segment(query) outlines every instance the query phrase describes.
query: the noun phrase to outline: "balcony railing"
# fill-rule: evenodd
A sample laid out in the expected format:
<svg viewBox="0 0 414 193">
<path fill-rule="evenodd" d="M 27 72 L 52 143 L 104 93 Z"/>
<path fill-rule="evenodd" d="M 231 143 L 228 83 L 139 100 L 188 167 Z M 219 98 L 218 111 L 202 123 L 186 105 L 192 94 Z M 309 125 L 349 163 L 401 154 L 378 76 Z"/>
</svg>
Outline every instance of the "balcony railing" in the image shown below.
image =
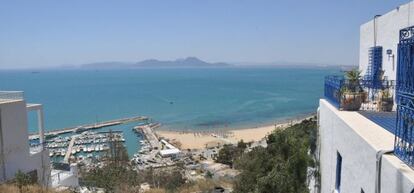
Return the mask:
<svg viewBox="0 0 414 193">
<path fill-rule="evenodd" d="M 398 45 L 397 72 L 397 87 L 396 92 L 397 110 L 396 131 L 395 136 L 394 151 L 397 156 L 408 165 L 414 169 L 414 96 L 414 51 L 414 25 L 400 30 L 400 40 Z"/>
<path fill-rule="evenodd" d="M 0 91 L 0 101 L 18 100 L 23 100 L 24 98 L 24 92 L 22 91 Z"/>
<path fill-rule="evenodd" d="M 326 76 L 325 79 L 324 95 L 325 97 L 330 103 L 338 108 L 340 108 L 340 101 L 341 97 L 340 90 L 341 88 L 344 84 L 344 80 L 343 76 L 335 76 L 331 75 L 333 76 Z"/>
<path fill-rule="evenodd" d="M 361 79 L 352 81 L 344 78 L 344 76 L 326 76 L 325 79 L 324 96 L 329 102 L 340 110 L 347 110 L 354 111 L 361 110 L 384 111 L 390 111 L 393 109 L 394 97 L 395 85 L 395 81 L 391 80 L 367 80 Z"/>
</svg>

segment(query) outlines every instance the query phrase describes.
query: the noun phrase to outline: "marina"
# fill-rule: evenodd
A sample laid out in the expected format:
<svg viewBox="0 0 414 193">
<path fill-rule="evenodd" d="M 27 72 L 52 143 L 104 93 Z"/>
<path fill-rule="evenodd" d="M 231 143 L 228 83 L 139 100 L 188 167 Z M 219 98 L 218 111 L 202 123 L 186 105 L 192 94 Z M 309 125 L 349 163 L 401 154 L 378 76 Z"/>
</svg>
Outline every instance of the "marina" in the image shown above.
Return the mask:
<svg viewBox="0 0 414 193">
<path fill-rule="evenodd" d="M 45 136 L 48 137 L 52 137 L 68 133 L 82 133 L 80 132 L 91 130 L 98 129 L 111 126 L 119 125 L 128 123 L 142 121 L 146 121 L 146 123 L 149 119 L 149 117 L 143 116 L 134 116 L 136 117 L 132 117 L 117 119 L 111 120 L 98 123 L 91 124 L 87 124 L 74 127 L 64 128 L 51 131 L 45 132 Z M 29 140 L 38 139 L 40 135 L 36 134 L 30 134 L 29 136 Z"/>
<path fill-rule="evenodd" d="M 112 142 L 120 142 L 126 147 L 123 129 L 133 127 L 132 124 L 139 125 L 150 125 L 153 127 L 160 124 L 148 123 L 149 118 L 144 116 L 133 117 L 111 120 L 95 124 L 87 124 L 71 128 L 67 128 L 49 132 L 46 133 L 47 137 L 43 144 L 49 151 L 49 156 L 53 163 L 78 163 L 86 161 L 91 166 L 93 162 L 99 164 L 99 160 L 108 154 L 107 153 L 110 148 Z M 37 135 L 30 135 L 29 140 L 31 149 L 35 149 L 41 146 L 40 141 Z M 139 149 L 134 150 L 136 153 Z"/>
<path fill-rule="evenodd" d="M 79 154 L 80 155 L 83 153 L 97 153 L 105 151 L 109 149 L 109 142 L 115 141 L 118 142 L 125 142 L 122 131 L 102 132 L 95 132 L 87 131 L 80 134 L 74 135 L 71 137 L 58 137 L 54 139 L 49 139 L 46 146 L 49 150 L 49 157 L 64 157 L 63 162 L 68 163 L 70 159 L 76 158 L 75 156 Z"/>
</svg>

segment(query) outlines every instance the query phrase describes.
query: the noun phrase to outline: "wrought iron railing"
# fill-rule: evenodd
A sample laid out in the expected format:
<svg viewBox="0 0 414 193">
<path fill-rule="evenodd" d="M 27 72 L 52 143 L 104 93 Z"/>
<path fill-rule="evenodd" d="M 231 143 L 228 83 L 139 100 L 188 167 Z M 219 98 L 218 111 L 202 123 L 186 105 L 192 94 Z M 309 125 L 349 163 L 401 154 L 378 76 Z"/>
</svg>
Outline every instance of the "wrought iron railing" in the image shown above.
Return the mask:
<svg viewBox="0 0 414 193">
<path fill-rule="evenodd" d="M 23 100 L 24 98 L 24 92 L 22 91 L 0 91 L 0 101 L 15 100 Z"/>
<path fill-rule="evenodd" d="M 387 105 L 392 105 L 394 100 L 395 81 L 391 80 L 367 80 L 361 79 L 352 81 L 344 78 L 344 76 L 337 76 L 334 75 L 330 76 L 326 76 L 325 79 L 324 92 L 324 96 L 329 102 L 340 110 L 365 110 L 382 111 L 386 111 L 381 105 L 384 105 L 384 100 L 386 96 L 387 98 L 392 100 L 387 102 L 392 104 Z M 390 108 L 386 109 L 390 112 Z M 373 88 L 372 85 L 377 85 Z"/>
<path fill-rule="evenodd" d="M 400 30 L 400 41 L 398 45 L 398 55 L 397 78 L 396 96 L 397 106 L 397 120 L 395 136 L 394 149 L 395 155 L 411 167 L 414 167 L 414 72 L 414 26 L 413 26 Z"/>
<path fill-rule="evenodd" d="M 337 76 L 331 75 L 333 76 L 327 76 L 325 77 L 324 94 L 325 98 L 333 105 L 338 108 L 340 108 L 341 95 L 340 90 L 341 88 L 344 84 L 344 77 L 342 76 Z"/>
</svg>

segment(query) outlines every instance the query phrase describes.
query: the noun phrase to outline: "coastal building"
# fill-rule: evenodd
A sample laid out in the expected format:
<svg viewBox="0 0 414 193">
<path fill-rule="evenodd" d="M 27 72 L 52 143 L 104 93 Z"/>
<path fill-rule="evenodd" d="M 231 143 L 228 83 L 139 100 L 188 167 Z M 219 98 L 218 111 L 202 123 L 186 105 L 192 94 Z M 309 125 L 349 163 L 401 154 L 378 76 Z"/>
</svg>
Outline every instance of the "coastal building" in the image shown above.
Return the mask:
<svg viewBox="0 0 414 193">
<path fill-rule="evenodd" d="M 321 176 L 320 183 L 316 183 L 315 192 L 329 193 L 334 192 L 344 192 L 407 193 L 414 192 L 414 80 L 414 1 L 400 6 L 382 16 L 378 15 L 360 27 L 360 60 L 359 68 L 362 72 L 360 80 L 341 76 L 329 76 L 325 78 L 325 97 L 321 99 L 318 110 L 319 151 L 320 171 Z"/>
<path fill-rule="evenodd" d="M 14 179 L 17 172 L 20 171 L 29 175 L 32 181 L 40 184 L 44 186 L 48 186 L 53 185 L 53 187 L 63 186 L 61 182 L 65 182 L 64 186 L 71 186 L 77 184 L 69 184 L 64 180 L 68 177 L 72 177 L 75 175 L 66 176 L 59 178 L 53 178 L 58 174 L 66 172 L 59 169 L 51 169 L 50 165 L 49 152 L 43 144 L 45 140 L 44 133 L 43 108 L 41 104 L 29 104 L 25 101 L 23 92 L 19 91 L 0 91 L 0 182 L 6 182 Z M 29 146 L 28 117 L 28 112 L 33 111 L 37 113 L 38 131 L 37 137 L 38 142 L 37 145 Z"/>
<path fill-rule="evenodd" d="M 159 151 L 159 153 L 161 156 L 162 157 L 174 157 L 178 156 L 181 152 L 179 149 L 174 146 L 163 139 L 160 140 L 161 143 L 165 148 Z"/>
<path fill-rule="evenodd" d="M 42 105 L 38 104 L 26 104 L 23 97 L 23 92 L 16 91 L 14 92 L 7 91 L 9 92 L 0 92 L 0 181 L 3 182 L 11 180 L 15 178 L 15 174 L 19 171 L 29 174 L 33 181 L 36 181 L 44 186 L 48 185 L 48 182 L 50 174 L 50 163 L 48 154 L 48 150 L 41 145 L 44 140 L 43 129 L 43 118 Z M 29 149 L 28 135 L 27 111 L 37 111 L 38 118 L 39 136 L 40 141 L 39 145 Z"/>
</svg>

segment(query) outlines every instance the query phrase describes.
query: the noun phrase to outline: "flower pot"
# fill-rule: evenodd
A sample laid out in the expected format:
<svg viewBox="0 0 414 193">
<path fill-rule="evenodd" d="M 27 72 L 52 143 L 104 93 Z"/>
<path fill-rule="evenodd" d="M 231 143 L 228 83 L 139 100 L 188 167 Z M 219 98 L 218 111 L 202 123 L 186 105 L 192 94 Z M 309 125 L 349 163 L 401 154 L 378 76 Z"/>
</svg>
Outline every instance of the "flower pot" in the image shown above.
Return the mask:
<svg viewBox="0 0 414 193">
<path fill-rule="evenodd" d="M 364 96 L 363 92 L 358 92 L 356 93 L 344 93 L 342 98 L 341 101 L 341 106 L 342 110 L 351 111 L 356 111 L 360 109 Z"/>
<path fill-rule="evenodd" d="M 368 94 L 368 93 L 364 91 L 365 92 L 361 92 L 362 102 L 363 103 L 367 102 Z"/>
<path fill-rule="evenodd" d="M 382 98 L 380 102 L 380 110 L 383 111 L 388 112 L 392 111 L 393 107 L 394 101 L 392 97 L 388 98 Z"/>
</svg>

